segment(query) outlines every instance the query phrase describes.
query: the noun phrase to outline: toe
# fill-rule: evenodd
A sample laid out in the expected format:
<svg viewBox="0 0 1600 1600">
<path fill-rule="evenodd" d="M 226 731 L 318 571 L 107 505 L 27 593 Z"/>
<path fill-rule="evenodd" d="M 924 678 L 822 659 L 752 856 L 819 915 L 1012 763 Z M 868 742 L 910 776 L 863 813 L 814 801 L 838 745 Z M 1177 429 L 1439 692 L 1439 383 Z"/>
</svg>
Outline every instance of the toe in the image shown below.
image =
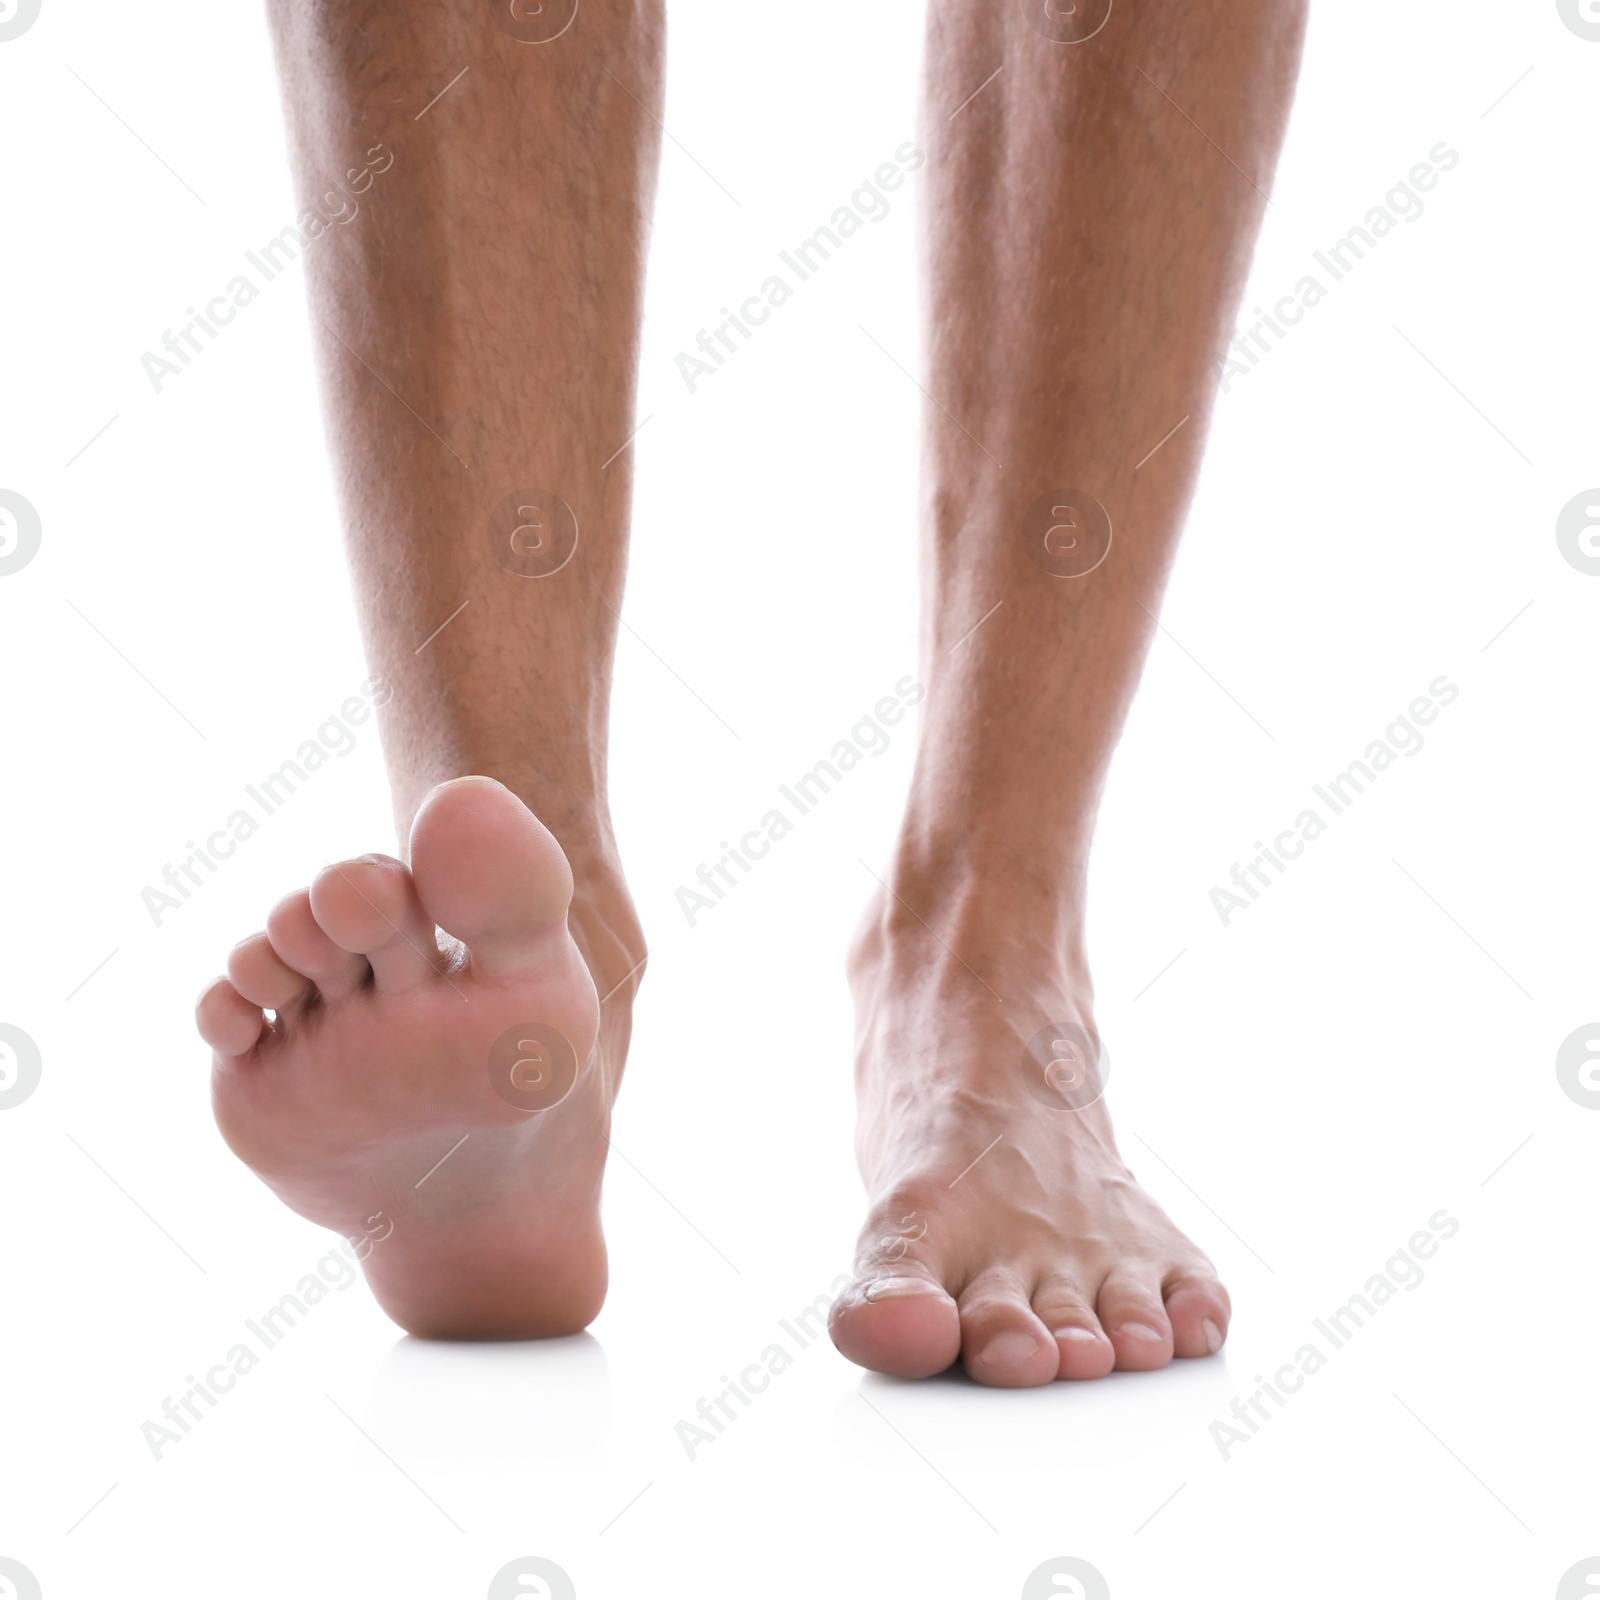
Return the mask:
<svg viewBox="0 0 1600 1600">
<path fill-rule="evenodd" d="M 1130 1270 L 1111 1274 L 1101 1286 L 1096 1301 L 1096 1314 L 1116 1353 L 1116 1367 L 1121 1370 L 1151 1370 L 1169 1364 L 1173 1353 L 1173 1336 L 1155 1274 L 1146 1275 Z"/>
<path fill-rule="evenodd" d="M 1060 1357 L 1055 1339 L 1030 1306 L 1029 1285 L 1015 1272 L 995 1270 L 982 1274 L 964 1289 L 959 1300 L 962 1360 L 970 1376 L 984 1384 L 1007 1387 L 1026 1387 L 1049 1383 L 1057 1377 Z"/>
<path fill-rule="evenodd" d="M 273 950 L 287 967 L 308 977 L 325 998 L 332 1000 L 347 995 L 360 986 L 370 970 L 364 957 L 340 948 L 318 924 L 312 912 L 309 889 L 299 890 L 280 901 L 267 916 L 267 931 Z"/>
<path fill-rule="evenodd" d="M 241 941 L 230 953 L 227 964 L 228 977 L 239 994 L 254 1006 L 280 1011 L 288 1009 L 307 990 L 308 982 L 305 975 L 288 967 L 274 949 L 267 934 L 262 932 Z"/>
<path fill-rule="evenodd" d="M 196 1024 L 201 1038 L 221 1056 L 240 1056 L 246 1054 L 260 1037 L 266 1022 L 261 1008 L 244 998 L 228 978 L 217 978 L 203 991 L 196 1004 Z"/>
<path fill-rule="evenodd" d="M 380 990 L 410 988 L 437 970 L 439 954 L 433 924 L 423 911 L 408 868 L 392 857 L 372 855 L 328 866 L 311 884 L 310 906 L 317 924 L 340 949 L 367 957 Z"/>
<path fill-rule="evenodd" d="M 1117 1353 L 1101 1327 L 1090 1299 L 1077 1284 L 1063 1278 L 1047 1279 L 1036 1291 L 1033 1298 L 1034 1313 L 1056 1340 L 1059 1357 L 1058 1377 L 1062 1379 L 1086 1379 L 1103 1377 L 1114 1368 Z"/>
<path fill-rule="evenodd" d="M 571 869 L 556 839 L 509 789 L 486 777 L 463 777 L 434 788 L 419 811 L 411 833 L 411 869 L 422 904 L 430 920 L 467 945 L 474 967 L 492 977 L 521 975 L 553 948 L 551 933 L 562 929 L 573 886 Z"/>
<path fill-rule="evenodd" d="M 1226 1338 L 1231 1315 L 1231 1304 L 1226 1289 L 1209 1273 L 1188 1273 L 1168 1282 L 1165 1291 L 1166 1310 L 1172 1328 L 1175 1353 L 1181 1357 L 1195 1358 L 1216 1354 Z"/>
<path fill-rule="evenodd" d="M 949 1369 L 958 1358 L 961 1342 L 960 1321 L 956 1303 L 937 1281 L 914 1268 L 903 1268 L 896 1274 L 886 1273 L 859 1278 L 834 1302 L 828 1324 L 834 1344 L 846 1358 L 870 1370 L 907 1378 L 924 1378 Z"/>
</svg>

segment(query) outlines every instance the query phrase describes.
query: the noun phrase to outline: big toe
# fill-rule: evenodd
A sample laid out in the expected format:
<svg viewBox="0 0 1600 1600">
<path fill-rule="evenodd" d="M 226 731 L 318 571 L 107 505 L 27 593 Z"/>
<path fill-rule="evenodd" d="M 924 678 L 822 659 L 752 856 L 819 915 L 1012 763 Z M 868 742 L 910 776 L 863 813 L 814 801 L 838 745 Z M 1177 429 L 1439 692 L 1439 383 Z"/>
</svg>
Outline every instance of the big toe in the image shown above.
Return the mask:
<svg viewBox="0 0 1600 1600">
<path fill-rule="evenodd" d="M 420 808 L 411 832 L 411 872 L 424 909 L 436 924 L 467 945 L 475 968 L 492 976 L 515 976 L 536 962 L 552 931 L 562 926 L 573 891 L 572 871 L 555 837 L 511 791 L 492 779 L 473 776 L 452 780 L 434 789 Z"/>
<path fill-rule="evenodd" d="M 848 1359 L 870 1370 L 906 1378 L 926 1378 L 950 1368 L 957 1360 L 961 1346 L 960 1316 L 955 1302 L 937 1281 L 918 1275 L 884 1274 L 858 1279 L 833 1304 L 828 1325 L 834 1345 Z"/>
</svg>

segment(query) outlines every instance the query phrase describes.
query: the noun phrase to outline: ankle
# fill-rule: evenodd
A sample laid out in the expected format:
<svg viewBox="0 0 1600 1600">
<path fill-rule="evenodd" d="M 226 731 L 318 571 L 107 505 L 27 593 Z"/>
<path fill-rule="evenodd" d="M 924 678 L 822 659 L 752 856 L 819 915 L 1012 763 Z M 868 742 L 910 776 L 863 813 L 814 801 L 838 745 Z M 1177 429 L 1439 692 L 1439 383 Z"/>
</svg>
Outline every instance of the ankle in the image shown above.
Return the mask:
<svg viewBox="0 0 1600 1600">
<path fill-rule="evenodd" d="M 1066 981 L 1087 1000 L 1089 985 L 1082 908 L 1081 874 L 1066 866 L 1053 871 L 1011 855 L 984 861 L 950 852 L 935 865 L 901 846 L 881 886 L 874 889 L 852 943 L 847 967 L 853 980 L 943 984 L 947 978 L 970 985 L 974 976 L 993 984 L 998 973 L 1032 972 L 1040 981 Z"/>
<path fill-rule="evenodd" d="M 647 949 L 644 933 L 613 842 L 602 845 L 585 843 L 569 845 L 562 839 L 573 874 L 574 892 L 567 919 L 573 936 L 588 965 L 602 999 L 611 998 L 612 1006 L 630 1001 L 642 977 Z"/>
</svg>

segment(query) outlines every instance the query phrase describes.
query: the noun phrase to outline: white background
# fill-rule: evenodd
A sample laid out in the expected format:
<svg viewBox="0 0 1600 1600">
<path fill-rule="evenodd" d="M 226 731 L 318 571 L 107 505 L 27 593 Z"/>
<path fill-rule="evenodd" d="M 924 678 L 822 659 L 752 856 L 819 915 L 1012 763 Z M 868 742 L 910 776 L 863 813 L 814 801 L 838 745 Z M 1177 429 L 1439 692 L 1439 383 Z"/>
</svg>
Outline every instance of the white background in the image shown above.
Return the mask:
<svg viewBox="0 0 1600 1600">
<path fill-rule="evenodd" d="M 1093 877 L 1092 945 L 1122 1143 L 1134 1168 L 1222 1268 L 1238 1313 L 1223 1357 L 1021 1394 L 866 1378 L 819 1342 L 692 1463 L 673 1428 L 847 1267 L 858 1220 L 842 946 L 891 837 L 913 747 L 908 725 L 692 931 L 672 894 L 914 666 L 915 387 L 861 332 L 917 365 L 911 188 L 691 398 L 672 360 L 913 133 L 921 8 L 880 2 L 820 13 L 707 1 L 674 9 L 665 151 L 640 395 L 636 538 L 617 681 L 614 809 L 653 952 L 606 1199 L 615 1289 L 591 1336 L 544 1346 L 453 1350 L 402 1339 L 359 1287 L 331 1297 L 159 1463 L 139 1430 L 335 1242 L 279 1207 L 215 1136 L 190 1003 L 232 943 L 328 858 L 393 845 L 375 731 L 326 768 L 159 929 L 139 896 L 364 680 L 315 400 L 300 268 L 282 277 L 159 396 L 138 361 L 294 216 L 266 33 L 254 6 L 46 4 L 40 22 L 0 50 L 5 209 L 0 480 L 41 512 L 42 553 L 0 585 L 5 780 L 0 786 L 0 1016 L 38 1041 L 42 1086 L 1 1120 L 0 1553 L 27 1563 L 46 1595 L 477 1596 L 515 1555 L 558 1560 L 581 1595 L 1013 1596 L 1046 1557 L 1091 1560 L 1116 1596 L 1551 1595 L 1571 1564 L 1596 1554 L 1594 1176 L 1600 1115 L 1563 1096 L 1553 1070 L 1559 1041 L 1595 1017 L 1594 655 L 1600 584 L 1560 558 L 1557 512 L 1600 478 L 1595 450 L 1593 117 L 1600 48 L 1565 28 L 1553 3 L 1322 7 L 1314 17 L 1300 94 L 1245 307 L 1279 297 L 1442 139 L 1462 157 L 1426 201 L 1220 404 L 1204 480 L 1104 810 Z M 1258 903 L 1224 929 L 1207 894 L 1442 673 L 1461 697 Z M 1460 1233 L 1268 1426 L 1224 1463 L 1208 1428 L 1442 1207 Z"/>
</svg>

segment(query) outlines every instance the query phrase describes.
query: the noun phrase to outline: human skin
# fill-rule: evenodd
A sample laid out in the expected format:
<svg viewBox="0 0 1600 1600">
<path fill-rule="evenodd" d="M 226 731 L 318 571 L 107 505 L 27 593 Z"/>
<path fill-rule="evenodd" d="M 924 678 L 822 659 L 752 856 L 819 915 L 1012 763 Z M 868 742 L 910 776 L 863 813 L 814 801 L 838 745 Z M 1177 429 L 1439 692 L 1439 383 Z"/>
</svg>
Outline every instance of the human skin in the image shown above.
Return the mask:
<svg viewBox="0 0 1600 1600">
<path fill-rule="evenodd" d="M 857 1008 L 858 1159 L 870 1195 L 855 1281 L 834 1308 L 837 1345 L 863 1365 L 912 1376 L 942 1370 L 958 1357 L 980 1381 L 1019 1386 L 1209 1354 L 1226 1335 L 1230 1304 L 1210 1264 L 1139 1187 L 1117 1153 L 1104 1099 L 1077 1111 L 1044 1104 L 1023 1082 L 1028 1041 L 1051 1024 L 1076 1024 L 1096 1039 L 1084 922 L 1088 848 L 1108 765 L 1137 683 L 1197 473 L 1216 384 L 1282 139 L 1303 39 L 1305 7 L 1293 0 L 1237 0 L 1204 9 L 1175 0 L 1118 6 L 1094 38 L 1070 44 L 1046 41 L 1014 7 L 938 0 L 930 8 L 922 140 L 929 156 L 924 231 L 928 394 L 923 436 L 922 675 L 928 697 L 909 801 L 888 878 L 866 913 L 849 961 Z M 1089 492 L 1108 511 L 1113 541 L 1102 563 L 1083 576 L 1059 577 L 1029 559 L 1043 541 L 1028 508 L 1071 487 Z M 1078 7 L 1089 27 L 1107 12 L 1105 3 Z"/>
<path fill-rule="evenodd" d="M 558 40 L 523 45 L 468 8 L 272 0 L 296 176 L 308 197 L 377 138 L 397 152 L 355 226 L 336 228 L 307 255 L 311 298 L 360 617 L 372 666 L 394 689 L 381 715 L 397 819 L 410 856 L 344 862 L 278 906 L 199 1001 L 224 1136 L 289 1205 L 352 1234 L 381 1208 L 395 1228 L 363 1265 L 389 1314 L 416 1333 L 495 1338 L 575 1331 L 598 1312 L 606 1284 L 599 1206 L 608 1128 L 645 953 L 606 806 L 607 710 L 625 547 L 642 272 L 659 143 L 663 23 L 658 4 L 586 0 Z M 1304 27 L 1303 3 L 1125 4 L 1091 40 L 1061 44 L 987 0 L 934 0 L 929 12 L 925 101 L 927 382 L 922 561 L 924 724 L 902 833 L 848 959 L 857 1006 L 858 1158 L 869 1195 L 855 1280 L 833 1308 L 834 1341 L 860 1365 L 915 1377 L 961 1362 L 980 1382 L 1016 1386 L 1151 1367 L 1220 1347 L 1230 1307 L 1209 1263 L 1139 1187 L 1117 1154 L 1104 1099 L 1062 1110 L 1029 1092 L 1028 1041 L 1064 1023 L 1097 1040 L 1083 926 L 1087 857 L 1104 776 L 1140 671 L 1196 472 L 1218 371 L 1282 136 Z M 484 1065 L 495 1038 L 532 1019 L 556 1025 L 583 1064 L 571 1093 L 550 1109 L 520 1113 L 491 1091 Z M 582 533 L 568 562 L 544 577 L 519 576 L 495 555 L 488 528 L 505 498 L 534 486 L 561 495 Z M 1069 486 L 1094 496 L 1115 528 L 1110 553 L 1085 575 L 1058 577 L 1029 558 L 1029 507 Z M 1066 565 L 1083 528 L 1053 535 L 1044 565 Z M 468 1137 L 420 1188 L 414 1181 L 464 1133 Z M 469 75 L 413 120 L 463 62 Z"/>
<path fill-rule="evenodd" d="M 395 164 L 369 187 L 356 222 L 332 229 L 306 252 L 310 305 L 357 606 L 371 669 L 393 689 L 379 716 L 401 841 L 433 787 L 470 773 L 492 777 L 543 821 L 531 833 L 495 794 L 446 791 L 441 825 L 407 851 L 429 904 L 397 863 L 344 863 L 286 901 L 229 957 L 230 982 L 201 997 L 206 1038 L 285 998 L 274 1028 L 247 1055 L 219 1055 L 213 1096 L 225 1136 L 289 1204 L 314 1220 L 349 1233 L 380 1207 L 396 1228 L 363 1265 L 384 1308 L 412 1332 L 471 1336 L 573 1332 L 594 1318 L 607 1286 L 599 1207 L 611 1107 L 621 1076 L 646 945 L 623 877 L 606 799 L 609 686 L 625 568 L 632 452 L 613 456 L 632 431 L 643 267 L 659 152 L 664 24 L 659 3 L 585 0 L 559 40 L 524 44 L 494 25 L 487 7 L 393 0 L 269 0 L 297 190 L 309 201 L 376 139 L 394 149 Z M 348 941 L 433 945 L 427 917 L 465 939 L 490 906 L 434 903 L 470 881 L 524 903 L 563 959 L 559 990 L 503 965 L 492 996 L 453 970 L 433 983 L 383 992 L 381 946 L 350 963 L 329 950 L 312 906 L 350 900 L 325 915 Z M 508 1107 L 489 1092 L 484 1058 L 502 1027 L 557 1014 L 588 1066 L 560 1106 L 497 1124 Z M 519 488 L 552 490 L 572 508 L 581 537 L 561 570 L 537 579 L 509 571 L 490 546 L 490 515 Z M 319 1088 L 381 1059 L 439 1102 L 425 1129 L 408 1123 L 380 1150 L 369 1126 L 343 1143 Z M 420 1190 L 411 1185 L 467 1131 L 473 1135 Z M 451 1097 L 451 1083 L 495 1125 L 481 1128 Z M 335 1136 L 308 1148 L 301 1134 L 311 1120 Z M 347 1007 L 322 1003 L 324 972 Z M 417 118 L 464 64 L 468 74 Z M 488 972 L 457 948 L 454 967 Z M 571 907 L 550 923 L 568 881 Z M 517 925 L 504 906 L 489 920 Z"/>
</svg>

